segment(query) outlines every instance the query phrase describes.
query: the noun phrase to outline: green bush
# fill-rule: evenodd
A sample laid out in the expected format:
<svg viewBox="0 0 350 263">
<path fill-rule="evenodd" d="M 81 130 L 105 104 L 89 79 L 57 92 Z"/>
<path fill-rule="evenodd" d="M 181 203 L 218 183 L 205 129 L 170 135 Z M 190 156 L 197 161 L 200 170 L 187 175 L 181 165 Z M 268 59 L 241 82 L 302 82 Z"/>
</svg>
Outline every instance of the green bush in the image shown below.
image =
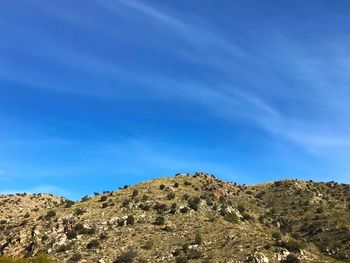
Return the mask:
<svg viewBox="0 0 350 263">
<path fill-rule="evenodd" d="M 250 213 L 244 212 L 241 214 L 243 218 L 243 220 L 250 221 L 248 220 L 253 220 L 254 218 L 249 214 Z"/>
<path fill-rule="evenodd" d="M 200 245 L 204 242 L 203 241 L 202 237 L 200 233 L 197 233 L 195 237 L 195 239 L 194 243 Z"/>
<path fill-rule="evenodd" d="M 126 199 L 124 200 L 123 201 L 121 207 L 125 207 L 124 208 L 128 206 L 130 202 L 130 201 Z"/>
<path fill-rule="evenodd" d="M 69 244 L 65 244 L 58 247 L 56 251 L 57 252 L 61 253 L 72 249 L 72 245 L 74 244 L 71 243 L 67 243 Z"/>
<path fill-rule="evenodd" d="M 187 213 L 189 210 L 189 208 L 187 207 L 182 207 L 181 209 L 180 207 L 180 212 L 183 213 Z"/>
<path fill-rule="evenodd" d="M 66 208 L 70 208 L 74 203 L 73 201 L 69 200 L 68 200 L 64 203 L 64 207 Z"/>
<path fill-rule="evenodd" d="M 165 204 L 160 203 L 156 203 L 153 205 L 153 209 L 154 209 L 159 213 L 163 213 L 167 211 L 168 209 L 167 205 Z"/>
<path fill-rule="evenodd" d="M 174 232 L 174 229 L 172 227 L 168 226 L 164 226 L 162 229 L 163 231 L 170 232 Z"/>
<path fill-rule="evenodd" d="M 299 263 L 300 261 L 297 256 L 293 254 L 289 254 L 283 262 L 284 263 Z"/>
<path fill-rule="evenodd" d="M 78 224 L 74 227 L 74 230 L 79 234 L 86 234 L 91 235 L 95 233 L 96 229 L 94 228 L 85 228 L 83 224 L 80 223 Z"/>
<path fill-rule="evenodd" d="M 177 258 L 176 256 L 175 262 L 178 263 L 187 263 L 188 261 L 188 259 L 186 257 L 182 256 L 178 256 Z"/>
<path fill-rule="evenodd" d="M 76 210 L 75 208 L 75 215 L 78 216 L 83 215 L 86 211 L 85 210 L 81 208 L 77 208 Z"/>
<path fill-rule="evenodd" d="M 66 234 L 66 235 L 69 240 L 73 239 L 77 237 L 77 234 L 75 230 L 69 230 Z"/>
<path fill-rule="evenodd" d="M 171 200 L 175 198 L 175 193 L 173 192 L 169 192 L 166 197 L 167 197 L 168 200 Z"/>
<path fill-rule="evenodd" d="M 129 215 L 126 220 L 126 224 L 129 225 L 133 225 L 135 222 L 134 216 L 133 215 Z"/>
<path fill-rule="evenodd" d="M 56 262 L 49 257 L 45 255 L 38 255 L 38 256 L 31 258 L 14 258 L 10 257 L 0 256 L 0 263 L 52 263 Z"/>
<path fill-rule="evenodd" d="M 238 223 L 238 221 L 239 219 L 237 215 L 233 213 L 228 213 L 224 215 L 224 219 L 228 222 L 233 223 Z"/>
<path fill-rule="evenodd" d="M 202 257 L 203 256 L 201 251 L 195 249 L 191 249 L 187 251 L 186 255 L 188 259 L 197 259 Z"/>
<path fill-rule="evenodd" d="M 119 256 L 117 258 L 113 263 L 130 263 L 134 262 L 134 260 L 137 256 L 137 252 L 130 248 L 128 250 L 123 253 Z"/>
<path fill-rule="evenodd" d="M 241 213 L 245 212 L 246 210 L 244 205 L 243 204 L 239 204 L 237 207 L 238 211 Z"/>
<path fill-rule="evenodd" d="M 81 260 L 82 258 L 81 254 L 77 253 L 73 255 L 68 261 L 69 262 L 77 262 Z"/>
<path fill-rule="evenodd" d="M 281 240 L 282 238 L 282 236 L 280 232 L 274 232 L 273 234 L 272 232 L 272 237 L 276 240 Z"/>
<path fill-rule="evenodd" d="M 89 196 L 85 195 L 85 196 L 81 198 L 81 202 L 84 202 L 89 200 L 91 198 Z"/>
<path fill-rule="evenodd" d="M 156 217 L 154 224 L 157 225 L 164 225 L 165 221 L 165 218 L 163 216 L 160 216 Z"/>
<path fill-rule="evenodd" d="M 300 249 L 301 251 L 304 247 L 303 243 L 300 242 L 300 241 L 293 239 L 291 239 L 287 241 L 282 241 L 280 244 L 280 246 L 286 248 L 288 251 L 296 253 L 300 253 Z"/>
<path fill-rule="evenodd" d="M 45 218 L 45 219 L 49 220 L 47 219 L 51 219 L 51 218 L 56 216 L 56 212 L 53 210 L 49 210 L 46 215 Z"/>
<path fill-rule="evenodd" d="M 132 198 L 136 198 L 134 197 L 138 196 L 139 192 L 137 189 L 134 189 L 132 194 Z"/>
<path fill-rule="evenodd" d="M 150 206 L 147 204 L 142 203 L 139 205 L 140 206 L 138 207 L 144 211 L 149 211 L 150 210 Z"/>
<path fill-rule="evenodd" d="M 98 240 L 94 239 L 95 240 L 91 240 L 86 246 L 87 249 L 91 249 L 98 248 L 100 246 L 100 242 Z"/>
<path fill-rule="evenodd" d="M 195 211 L 198 211 L 199 207 L 200 199 L 199 197 L 193 197 L 189 199 L 188 202 L 187 201 L 189 207 Z"/>
<path fill-rule="evenodd" d="M 143 249 L 147 250 L 151 250 L 154 244 L 154 241 L 152 240 L 147 240 L 142 247 Z"/>
</svg>

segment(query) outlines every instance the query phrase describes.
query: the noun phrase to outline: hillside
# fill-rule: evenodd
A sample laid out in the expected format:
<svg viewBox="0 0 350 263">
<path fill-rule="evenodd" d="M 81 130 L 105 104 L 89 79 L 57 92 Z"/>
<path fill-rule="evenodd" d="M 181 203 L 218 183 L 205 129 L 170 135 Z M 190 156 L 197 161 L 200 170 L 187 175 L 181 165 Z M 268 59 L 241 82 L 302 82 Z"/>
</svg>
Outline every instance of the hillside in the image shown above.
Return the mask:
<svg viewBox="0 0 350 263">
<path fill-rule="evenodd" d="M 350 185 L 340 184 L 332 182 L 322 183 L 293 180 L 286 180 L 256 185 L 241 185 L 225 182 L 211 175 L 200 173 L 192 175 L 179 174 L 174 177 L 156 179 L 115 191 L 84 198 L 78 203 L 49 195 L 13 195 L 0 197 L 0 252 L 7 256 L 24 256 L 29 257 L 40 254 L 47 254 L 59 262 L 190 262 L 350 262 Z"/>
</svg>

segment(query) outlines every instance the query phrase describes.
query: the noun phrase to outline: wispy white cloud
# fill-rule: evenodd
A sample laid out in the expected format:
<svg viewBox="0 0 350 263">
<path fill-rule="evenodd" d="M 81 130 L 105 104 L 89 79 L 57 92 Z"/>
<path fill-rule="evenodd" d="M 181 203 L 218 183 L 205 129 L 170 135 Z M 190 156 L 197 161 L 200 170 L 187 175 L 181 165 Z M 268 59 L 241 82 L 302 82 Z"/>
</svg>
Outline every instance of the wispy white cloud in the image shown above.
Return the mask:
<svg viewBox="0 0 350 263">
<path fill-rule="evenodd" d="M 350 42 L 348 37 L 339 36 L 321 40 L 309 46 L 283 34 L 266 36 L 265 45 L 254 55 L 247 49 L 239 45 L 234 37 L 220 35 L 214 26 L 202 19 L 192 16 L 183 17 L 156 6 L 157 3 L 129 0 L 94 1 L 99 6 L 118 17 L 122 16 L 146 27 L 145 39 L 154 39 L 152 32 L 157 34 L 159 46 L 198 66 L 210 65 L 212 70 L 203 72 L 202 75 L 213 75 L 210 80 L 196 76 L 179 77 L 176 73 L 155 72 L 148 68 L 141 69 L 123 67 L 115 60 L 107 61 L 95 54 L 43 39 L 39 39 L 29 52 L 34 56 L 39 56 L 54 62 L 73 72 L 82 72 L 87 76 L 93 76 L 100 80 L 109 80 L 101 85 L 86 83 L 76 83 L 74 78 L 68 80 L 72 85 L 62 84 L 58 78 L 50 78 L 44 71 L 35 73 L 22 69 L 21 79 L 15 73 L 7 75 L 7 66 L 0 71 L 2 76 L 37 85 L 43 88 L 52 88 L 65 92 L 73 92 L 92 95 L 106 95 L 120 99 L 129 93 L 121 89 L 116 89 L 114 84 L 121 80 L 135 87 L 128 87 L 130 93 L 140 94 L 161 100 L 167 99 L 173 101 L 177 99 L 201 106 L 211 111 L 214 115 L 227 121 L 248 120 L 257 125 L 279 140 L 290 142 L 313 154 L 336 153 L 339 157 L 339 149 L 349 149 L 350 111 L 348 104 L 350 97 L 350 55 L 349 50 Z M 155 152 L 146 148 L 138 150 L 146 155 L 142 158 L 153 156 L 149 163 L 161 159 L 165 166 L 189 166 L 186 160 L 174 158 Z M 121 38 L 127 38 L 130 42 L 139 40 L 116 32 L 118 28 L 111 26 L 99 19 L 94 26 Z M 59 15 L 73 23 L 78 23 L 80 19 L 72 19 L 72 15 L 64 15 L 61 11 Z M 183 45 L 173 45 L 168 41 L 164 41 L 168 35 Z M 52 142 L 39 141 L 40 145 Z M 192 159 L 193 164 L 201 166 Z"/>
<path fill-rule="evenodd" d="M 177 17 L 155 7 L 144 3 L 140 1 L 111 0 L 102 2 L 97 0 L 96 3 L 103 6 L 117 15 L 122 15 L 122 6 L 127 7 L 136 11 L 155 21 L 155 25 L 166 27 L 176 36 L 178 40 L 190 45 L 191 49 L 189 50 L 189 46 L 185 46 L 184 48 L 177 47 L 171 51 L 189 60 L 212 65 L 226 71 L 227 67 L 236 67 L 237 60 L 248 62 L 251 58 L 248 53 L 243 50 L 244 49 L 231 40 L 230 42 L 225 38 L 214 32 L 215 28 L 211 25 L 203 20 L 192 18 L 193 20 L 189 21 Z"/>
<path fill-rule="evenodd" d="M 14 177 L 15 177 L 15 174 L 8 172 L 4 170 L 0 170 L 0 183 L 1 181 L 4 182 L 12 182 Z"/>
</svg>

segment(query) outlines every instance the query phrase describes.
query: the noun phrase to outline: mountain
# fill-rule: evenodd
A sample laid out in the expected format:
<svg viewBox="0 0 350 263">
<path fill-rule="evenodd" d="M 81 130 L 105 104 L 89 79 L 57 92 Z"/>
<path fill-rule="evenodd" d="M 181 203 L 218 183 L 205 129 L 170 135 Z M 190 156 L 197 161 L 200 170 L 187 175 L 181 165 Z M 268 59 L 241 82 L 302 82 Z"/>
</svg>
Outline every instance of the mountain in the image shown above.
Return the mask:
<svg viewBox="0 0 350 263">
<path fill-rule="evenodd" d="M 170 178 L 161 178 L 131 186 L 112 192 L 97 193 L 92 197 L 84 197 L 80 202 L 73 202 L 63 198 L 41 194 L 32 195 L 28 194 L 5 195 L 0 197 L 0 251 L 3 255 L 15 257 L 30 257 L 40 254 L 47 254 L 57 262 L 106 262 L 245 262 L 350 262 L 350 185 L 331 182 L 324 183 L 291 179 L 255 185 L 240 185 L 223 181 L 212 175 L 201 173 L 191 175 L 179 174 Z"/>
</svg>

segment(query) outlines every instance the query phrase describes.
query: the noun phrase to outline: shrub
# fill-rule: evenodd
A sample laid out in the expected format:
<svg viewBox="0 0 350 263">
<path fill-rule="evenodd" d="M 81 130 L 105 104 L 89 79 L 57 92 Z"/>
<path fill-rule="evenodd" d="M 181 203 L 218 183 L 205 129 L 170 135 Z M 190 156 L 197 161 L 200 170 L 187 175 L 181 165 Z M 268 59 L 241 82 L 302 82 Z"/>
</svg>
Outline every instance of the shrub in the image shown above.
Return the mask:
<svg viewBox="0 0 350 263">
<path fill-rule="evenodd" d="M 107 196 L 104 195 L 100 197 L 100 201 L 103 202 L 107 200 Z"/>
<path fill-rule="evenodd" d="M 177 188 L 179 187 L 179 183 L 175 182 L 177 183 L 174 183 L 174 187 Z"/>
<path fill-rule="evenodd" d="M 180 212 L 183 213 L 187 213 L 189 210 L 189 208 L 187 207 L 182 207 L 181 209 L 180 207 Z"/>
<path fill-rule="evenodd" d="M 108 203 L 106 201 L 104 204 L 103 202 L 101 208 L 107 208 L 108 207 Z"/>
<path fill-rule="evenodd" d="M 117 221 L 117 225 L 120 226 L 124 226 L 125 224 L 125 220 L 123 219 L 118 219 Z"/>
<path fill-rule="evenodd" d="M 186 257 L 182 256 L 178 256 L 177 258 L 176 256 L 175 262 L 178 263 L 187 263 L 188 261 L 188 259 Z"/>
<path fill-rule="evenodd" d="M 200 233 L 197 233 L 195 237 L 195 239 L 194 243 L 200 245 L 204 242 L 203 241 L 202 237 Z"/>
<path fill-rule="evenodd" d="M 172 232 L 175 230 L 171 227 L 169 226 L 165 226 L 161 229 L 164 231 L 168 232 Z"/>
<path fill-rule="evenodd" d="M 63 252 L 68 251 L 66 250 L 71 250 L 72 248 L 72 243 L 67 243 L 69 244 L 64 244 L 58 247 L 56 252 L 62 253 Z"/>
<path fill-rule="evenodd" d="M 126 199 L 124 200 L 123 201 L 121 207 L 125 207 L 124 208 L 128 206 L 130 202 L 130 201 Z"/>
<path fill-rule="evenodd" d="M 49 257 L 45 255 L 39 255 L 32 258 L 14 258 L 10 257 L 0 256 L 0 263 L 54 263 L 54 261 Z"/>
<path fill-rule="evenodd" d="M 165 218 L 163 216 L 160 216 L 156 217 L 154 224 L 157 225 L 164 225 L 165 221 Z"/>
<path fill-rule="evenodd" d="M 248 220 L 246 221 L 250 220 L 253 220 L 253 218 L 249 213 L 245 212 L 244 212 L 241 214 L 243 218 L 243 220 Z"/>
<path fill-rule="evenodd" d="M 169 192 L 166 197 L 167 197 L 168 200 L 171 200 L 175 198 L 175 193 L 171 192 Z"/>
<path fill-rule="evenodd" d="M 82 196 L 81 202 L 84 202 L 90 199 L 90 197 L 86 195 L 83 197 Z"/>
<path fill-rule="evenodd" d="M 188 206 L 192 209 L 196 211 L 198 211 L 200 202 L 202 200 L 198 197 L 193 197 L 189 199 L 188 198 L 187 204 L 188 202 Z"/>
<path fill-rule="evenodd" d="M 144 211 L 149 211 L 150 210 L 150 206 L 147 204 L 143 204 L 142 202 L 139 206 L 139 208 L 143 210 Z"/>
<path fill-rule="evenodd" d="M 77 234 L 75 230 L 69 230 L 66 234 L 67 238 L 70 240 L 76 238 Z"/>
<path fill-rule="evenodd" d="M 119 256 L 117 258 L 113 263 L 132 263 L 137 256 L 137 252 L 130 248 L 128 250 L 123 253 Z"/>
<path fill-rule="evenodd" d="M 162 183 L 159 187 L 160 190 L 163 190 L 165 187 L 164 183 L 163 185 Z"/>
<path fill-rule="evenodd" d="M 132 198 L 136 198 L 134 197 L 138 196 L 139 192 L 137 189 L 134 189 L 132 194 Z"/>
<path fill-rule="evenodd" d="M 47 235 L 43 235 L 41 239 L 41 240 L 43 243 L 47 241 L 49 238 Z"/>
<path fill-rule="evenodd" d="M 154 203 L 153 209 L 157 210 L 158 213 L 162 213 L 168 210 L 168 208 L 166 204 L 156 203 L 155 205 Z"/>
<path fill-rule="evenodd" d="M 174 256 L 179 256 L 181 254 L 181 250 L 179 248 L 175 249 L 176 250 L 172 253 L 173 255 Z"/>
<path fill-rule="evenodd" d="M 143 249 L 147 250 L 151 250 L 154 244 L 154 241 L 152 240 L 147 240 L 142 247 Z"/>
<path fill-rule="evenodd" d="M 75 215 L 78 216 L 79 216 L 85 213 L 86 211 L 85 210 L 81 208 L 77 208 L 76 210 L 75 208 Z"/>
<path fill-rule="evenodd" d="M 238 211 L 241 213 L 245 212 L 246 210 L 244 205 L 243 204 L 239 204 L 237 207 Z"/>
<path fill-rule="evenodd" d="M 73 255 L 69 260 L 69 262 L 77 262 L 81 260 L 82 258 L 81 254 L 77 253 Z"/>
<path fill-rule="evenodd" d="M 280 246 L 285 248 L 289 251 L 292 252 L 297 253 L 301 252 L 299 251 L 304 248 L 304 245 L 299 241 L 294 239 L 290 239 L 290 240 L 283 242 L 281 242 Z"/>
<path fill-rule="evenodd" d="M 289 254 L 283 262 L 286 263 L 299 263 L 300 261 L 297 256 L 293 254 Z"/>
<path fill-rule="evenodd" d="M 238 223 L 238 219 L 239 219 L 237 215 L 233 213 L 228 213 L 224 215 L 224 219 L 229 222 L 232 223 Z"/>
<path fill-rule="evenodd" d="M 74 230 L 79 234 L 87 234 L 91 235 L 95 233 L 96 229 L 94 228 L 85 228 L 83 224 L 80 223 L 78 224 L 74 227 Z"/>
<path fill-rule="evenodd" d="M 188 250 L 186 254 L 188 259 L 197 259 L 202 257 L 203 256 L 201 252 L 199 250 L 193 249 L 189 249 L 191 250 Z"/>
<path fill-rule="evenodd" d="M 272 237 L 276 240 L 281 240 L 282 236 L 280 232 L 274 232 L 273 234 L 272 232 Z"/>
<path fill-rule="evenodd" d="M 46 215 L 45 218 L 46 219 L 51 219 L 51 218 L 56 216 L 56 212 L 53 210 L 49 210 Z"/>
<path fill-rule="evenodd" d="M 29 259 L 29 261 L 27 262 L 34 263 L 54 263 L 55 261 L 46 255 L 38 255 L 33 258 Z"/>
<path fill-rule="evenodd" d="M 126 220 L 126 224 L 129 225 L 133 225 L 135 222 L 134 216 L 133 215 L 129 215 Z"/>
<path fill-rule="evenodd" d="M 91 240 L 86 246 L 87 249 L 91 249 L 98 248 L 100 246 L 100 242 L 98 240 L 94 239 L 95 240 Z"/>
<path fill-rule="evenodd" d="M 324 212 L 324 208 L 322 207 L 318 207 L 316 210 L 317 213 L 323 213 Z"/>
<path fill-rule="evenodd" d="M 74 230 L 78 232 L 84 229 L 84 225 L 82 223 L 78 223 L 74 228 Z"/>
<path fill-rule="evenodd" d="M 222 204 L 226 203 L 226 197 L 222 196 L 219 197 L 219 202 Z"/>
<path fill-rule="evenodd" d="M 101 233 L 99 236 L 99 239 L 102 240 L 106 240 L 108 237 L 109 236 L 105 233 Z"/>
</svg>

